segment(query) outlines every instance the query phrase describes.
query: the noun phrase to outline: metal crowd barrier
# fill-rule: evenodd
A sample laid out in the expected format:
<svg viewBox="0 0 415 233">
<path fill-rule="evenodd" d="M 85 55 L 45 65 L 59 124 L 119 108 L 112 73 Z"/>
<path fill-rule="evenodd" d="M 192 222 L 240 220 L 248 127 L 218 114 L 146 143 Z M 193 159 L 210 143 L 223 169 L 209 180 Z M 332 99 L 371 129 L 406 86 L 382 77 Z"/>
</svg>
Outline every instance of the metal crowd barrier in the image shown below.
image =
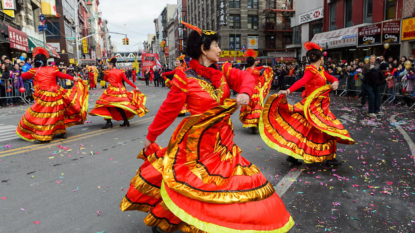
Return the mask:
<svg viewBox="0 0 415 233">
<path fill-rule="evenodd" d="M 5 80 L 6 79 L 1 79 L 0 90 L 0 99 L 2 103 L 9 104 L 9 103 L 13 104 L 15 103 L 15 99 L 20 99 L 23 103 L 27 104 L 31 104 L 27 97 L 28 95 L 28 91 L 26 88 L 26 92 L 22 93 L 19 90 L 19 88 L 14 88 L 13 83 L 13 79 L 9 79 Z M 9 82 L 10 82 L 12 86 L 10 88 L 9 86 Z M 5 102 L 2 101 L 6 100 L 5 101 Z"/>
</svg>

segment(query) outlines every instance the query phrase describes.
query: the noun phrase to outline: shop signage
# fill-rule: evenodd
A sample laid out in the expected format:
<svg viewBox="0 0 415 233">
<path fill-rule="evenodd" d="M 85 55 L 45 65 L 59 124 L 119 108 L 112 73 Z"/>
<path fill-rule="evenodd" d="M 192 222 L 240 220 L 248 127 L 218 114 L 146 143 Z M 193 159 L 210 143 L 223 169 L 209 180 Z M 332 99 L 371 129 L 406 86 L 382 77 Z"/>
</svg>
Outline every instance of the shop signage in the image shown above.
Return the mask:
<svg viewBox="0 0 415 233">
<path fill-rule="evenodd" d="M 402 35 L 401 39 L 402 41 L 411 40 L 415 40 L 415 18 L 408 18 L 410 19 L 406 19 L 402 20 Z"/>
<path fill-rule="evenodd" d="M 83 53 L 88 54 L 87 39 L 85 39 L 87 38 L 83 39 Z"/>
<path fill-rule="evenodd" d="M 241 51 L 221 51 L 220 57 L 244 57 L 244 53 Z"/>
<path fill-rule="evenodd" d="M 29 52 L 29 45 L 28 38 L 27 34 L 12 27 L 8 26 L 10 48 L 16 49 L 22 51 Z"/>
<path fill-rule="evenodd" d="M 49 43 L 54 49 L 55 51 L 60 52 L 61 51 L 60 47 L 60 43 Z"/>
<path fill-rule="evenodd" d="M 2 0 L 3 11 L 4 10 L 15 10 L 15 4 L 14 0 Z"/>
<path fill-rule="evenodd" d="M 313 21 L 315 20 L 322 19 L 323 17 L 324 8 L 320 8 L 315 10 L 299 15 L 299 24 L 301 24 Z"/>
<path fill-rule="evenodd" d="M 247 48 L 250 49 L 258 49 L 258 36 L 248 36 L 248 44 Z"/>
<path fill-rule="evenodd" d="M 219 25 L 227 25 L 227 21 L 226 17 L 227 13 L 226 6 L 226 1 L 224 0 L 219 0 L 218 5 L 219 18 L 218 19 Z"/>
<path fill-rule="evenodd" d="M 382 43 L 382 23 L 379 23 L 370 25 L 366 26 L 360 27 L 358 29 L 358 47 L 374 46 L 383 44 Z"/>
<path fill-rule="evenodd" d="M 387 22 L 383 22 L 382 31 L 382 39 L 383 43 L 399 43 L 400 41 L 400 21 L 391 21 Z"/>
</svg>

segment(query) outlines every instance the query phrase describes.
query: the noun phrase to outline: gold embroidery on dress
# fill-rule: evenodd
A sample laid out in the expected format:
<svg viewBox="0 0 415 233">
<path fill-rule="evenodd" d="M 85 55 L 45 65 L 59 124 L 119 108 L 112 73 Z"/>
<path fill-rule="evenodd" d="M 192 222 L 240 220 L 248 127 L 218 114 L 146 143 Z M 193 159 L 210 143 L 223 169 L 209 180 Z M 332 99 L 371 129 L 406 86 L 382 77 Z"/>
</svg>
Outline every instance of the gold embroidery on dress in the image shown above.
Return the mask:
<svg viewBox="0 0 415 233">
<path fill-rule="evenodd" d="M 215 89 L 213 85 L 203 80 L 199 79 L 198 80 L 200 85 L 202 89 L 203 90 L 209 93 L 209 94 L 213 99 L 219 103 L 220 103 L 222 98 L 224 94 L 224 88 L 223 88 L 226 84 L 226 82 L 222 78 L 220 87 L 217 89 Z"/>
</svg>

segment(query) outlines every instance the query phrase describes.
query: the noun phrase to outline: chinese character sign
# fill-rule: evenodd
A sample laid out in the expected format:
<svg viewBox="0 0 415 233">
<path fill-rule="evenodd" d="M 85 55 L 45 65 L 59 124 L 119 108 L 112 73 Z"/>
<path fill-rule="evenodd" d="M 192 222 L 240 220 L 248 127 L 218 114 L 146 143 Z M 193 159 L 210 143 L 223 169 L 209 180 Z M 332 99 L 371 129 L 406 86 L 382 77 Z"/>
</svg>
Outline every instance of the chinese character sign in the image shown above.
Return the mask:
<svg viewBox="0 0 415 233">
<path fill-rule="evenodd" d="M 14 0 L 2 0 L 3 6 L 3 10 L 15 10 L 15 5 Z"/>
<path fill-rule="evenodd" d="M 12 27 L 8 26 L 9 34 L 9 35 L 10 48 L 16 49 L 22 51 L 29 52 L 29 47 L 28 38 L 27 34 Z"/>
<path fill-rule="evenodd" d="M 412 40 L 415 39 L 415 18 L 408 18 L 410 19 L 406 19 L 402 20 L 402 41 L 408 40 Z"/>
<path fill-rule="evenodd" d="M 358 47 L 361 47 L 378 45 L 382 44 L 382 23 L 379 23 L 370 25 L 366 26 L 360 27 L 358 29 Z"/>
<path fill-rule="evenodd" d="M 389 22 L 383 22 L 383 34 L 382 39 L 383 37 L 383 43 L 399 43 L 400 41 L 400 21 L 391 21 Z"/>
<path fill-rule="evenodd" d="M 226 11 L 226 1 L 224 0 L 218 0 L 218 9 L 219 17 L 218 19 L 219 25 L 225 25 L 227 24 Z"/>
<path fill-rule="evenodd" d="M 83 53 L 88 54 L 87 39 L 83 39 Z"/>
</svg>

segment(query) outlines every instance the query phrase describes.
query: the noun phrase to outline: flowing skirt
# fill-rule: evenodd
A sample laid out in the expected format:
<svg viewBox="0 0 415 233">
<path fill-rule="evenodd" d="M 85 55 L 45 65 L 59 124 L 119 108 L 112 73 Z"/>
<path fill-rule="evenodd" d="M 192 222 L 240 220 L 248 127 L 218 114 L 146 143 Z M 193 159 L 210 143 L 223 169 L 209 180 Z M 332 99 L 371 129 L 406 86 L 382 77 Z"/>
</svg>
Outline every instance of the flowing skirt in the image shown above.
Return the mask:
<svg viewBox="0 0 415 233">
<path fill-rule="evenodd" d="M 72 89 L 67 90 L 60 87 L 55 90 L 42 90 L 39 86 L 35 86 L 35 92 L 33 96 L 35 100 L 35 102 L 26 112 L 20 120 L 16 133 L 23 139 L 29 141 L 39 140 L 40 141 L 48 141 L 52 140 L 55 134 L 59 134 L 66 133 L 66 128 L 79 124 L 83 124 L 87 117 L 89 92 L 89 88 L 86 81 L 77 81 Z"/>
<path fill-rule="evenodd" d="M 249 128 L 251 127 L 258 128 L 259 123 L 261 115 L 263 110 L 265 98 L 268 96 L 272 81 L 273 75 L 272 70 L 266 69 L 264 72 L 263 77 L 265 81 L 264 85 L 261 88 L 259 84 L 255 86 L 254 92 L 251 98 L 249 105 L 242 106 L 239 119 L 243 124 L 243 128 Z"/>
<path fill-rule="evenodd" d="M 241 232 L 287 232 L 293 226 L 294 222 L 274 188 L 256 166 L 241 156 L 241 150 L 233 141 L 233 127 L 229 116 L 237 110 L 236 101 L 226 101 L 224 106 L 213 108 L 202 114 L 185 118 L 176 129 L 167 148 L 161 149 L 157 144 L 152 144 L 145 152 L 141 151 L 138 157 L 145 161 L 131 181 L 129 190 L 120 205 L 121 211 L 137 210 L 149 213 L 143 221 L 149 226 L 159 226 L 163 231 L 170 232 L 177 230 L 185 232 Z"/>
<path fill-rule="evenodd" d="M 108 88 L 104 92 L 97 102 L 93 110 L 89 114 L 93 116 L 100 116 L 105 118 L 103 119 L 112 119 L 118 121 L 123 120 L 122 115 L 115 108 L 119 108 L 124 110 L 128 119 L 132 119 L 136 115 L 141 117 L 148 113 L 148 109 L 145 107 L 146 101 L 146 96 L 138 91 L 127 92 L 126 88 L 124 86 L 117 88 L 108 83 Z"/>
<path fill-rule="evenodd" d="M 260 135 L 267 144 L 280 152 L 309 163 L 318 162 L 322 162 L 325 160 L 331 160 L 336 157 L 337 143 L 348 144 L 354 144 L 354 140 L 350 136 L 348 132 L 340 122 L 329 109 L 330 103 L 329 93 L 331 89 L 329 84 L 316 90 L 309 96 L 302 101 L 294 105 L 287 104 L 287 98 L 283 95 L 272 95 L 266 102 L 259 126 Z"/>
</svg>

